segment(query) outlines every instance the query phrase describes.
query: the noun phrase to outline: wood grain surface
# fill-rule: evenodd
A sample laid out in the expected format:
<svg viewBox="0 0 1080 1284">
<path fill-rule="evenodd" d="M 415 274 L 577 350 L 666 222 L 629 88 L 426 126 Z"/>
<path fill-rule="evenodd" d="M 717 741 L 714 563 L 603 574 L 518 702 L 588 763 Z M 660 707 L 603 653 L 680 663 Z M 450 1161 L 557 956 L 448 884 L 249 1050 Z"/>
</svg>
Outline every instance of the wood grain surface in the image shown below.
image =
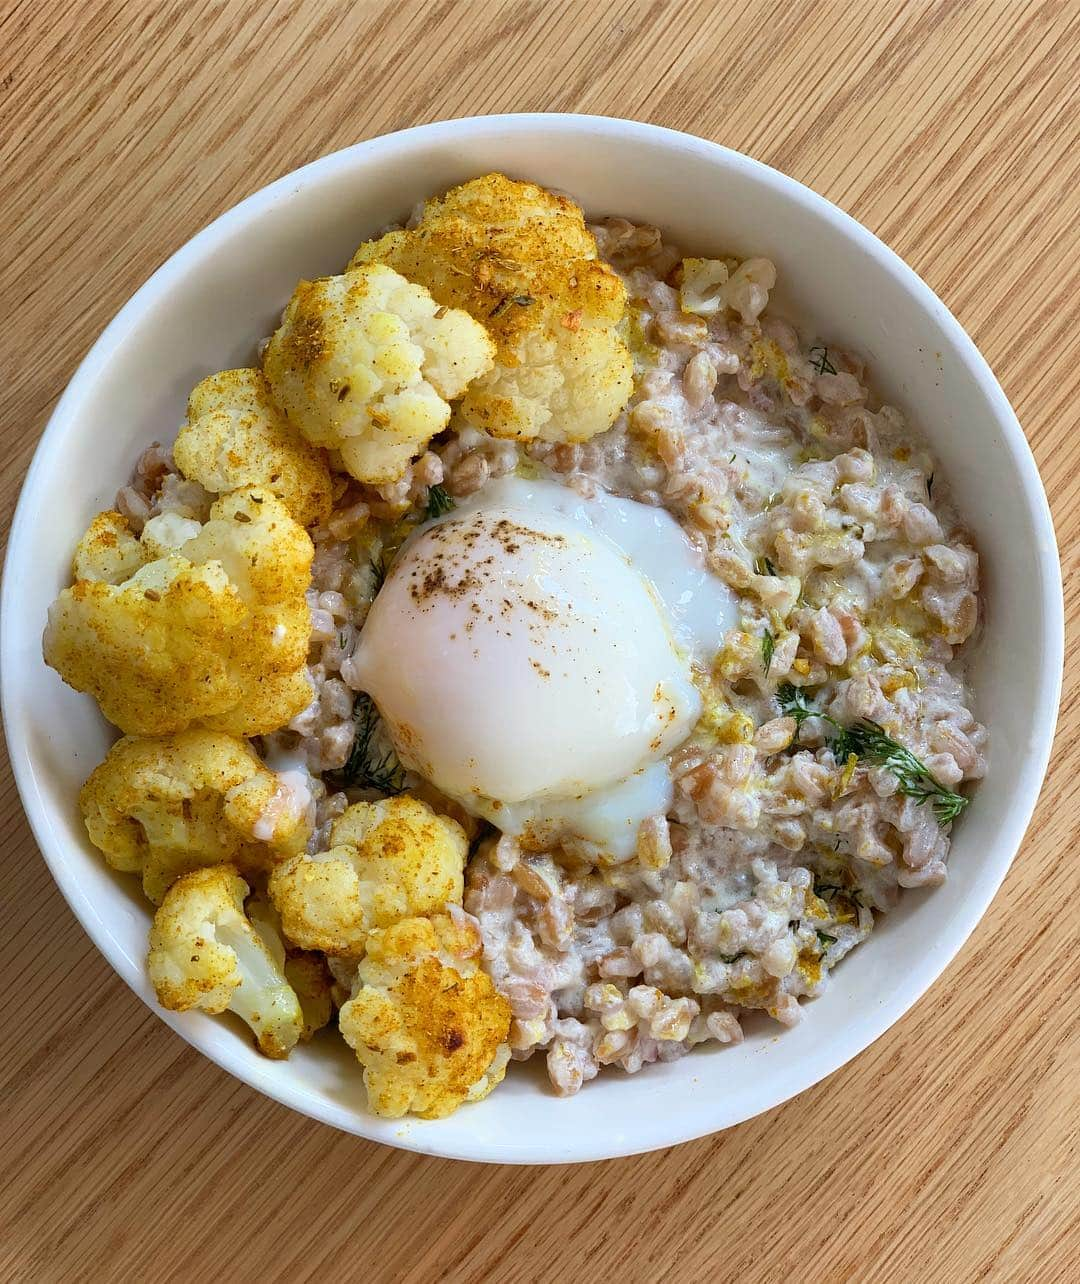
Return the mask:
<svg viewBox="0 0 1080 1284">
<path fill-rule="evenodd" d="M 509 1169 L 431 1160 L 341 1136 L 262 1098 L 192 1052 L 129 993 L 78 928 L 38 855 L 5 764 L 0 780 L 0 1277 L 4 1280 L 363 1280 L 1060 1281 L 1080 1279 L 1077 1032 L 1080 719 L 1077 666 L 1070 657 L 1054 764 L 1032 830 L 995 904 L 956 962 L 915 1010 L 855 1062 L 791 1103 L 726 1133 L 662 1153 L 572 1169 Z M 1080 334 L 1080 6 L 1075 0 L 875 3 L 520 2 L 260 3 L 255 0 L 0 0 L 0 501 L 5 529 L 37 437 L 73 369 L 108 319 L 152 270 L 206 222 L 267 181 L 325 152 L 374 134 L 438 118 L 507 110 L 588 111 L 685 127 L 778 166 L 838 203 L 896 248 L 949 304 L 993 365 L 1029 434 L 1055 512 L 1074 632 L 1078 613 Z"/>
</svg>

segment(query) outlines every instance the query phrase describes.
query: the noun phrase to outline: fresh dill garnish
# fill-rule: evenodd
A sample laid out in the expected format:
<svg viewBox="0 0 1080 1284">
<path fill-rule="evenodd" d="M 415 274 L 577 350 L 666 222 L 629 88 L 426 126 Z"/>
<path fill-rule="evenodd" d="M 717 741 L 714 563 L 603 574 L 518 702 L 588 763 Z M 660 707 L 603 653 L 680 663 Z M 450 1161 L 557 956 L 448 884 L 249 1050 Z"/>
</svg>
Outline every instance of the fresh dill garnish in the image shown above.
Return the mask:
<svg viewBox="0 0 1080 1284">
<path fill-rule="evenodd" d="M 524 295 L 516 296 L 505 296 L 499 301 L 488 315 L 490 319 L 497 317 L 512 304 L 522 307 L 529 306 L 536 301 L 532 296 Z"/>
<path fill-rule="evenodd" d="M 900 795 L 914 798 L 920 804 L 929 802 L 939 823 L 943 826 L 954 820 L 969 803 L 969 799 L 948 789 L 935 779 L 927 767 L 908 749 L 887 734 L 879 724 L 865 718 L 848 727 L 809 704 L 803 691 L 785 682 L 777 689 L 776 696 L 782 715 L 796 719 L 796 733 L 791 746 L 797 746 L 802 725 L 808 717 L 820 717 L 835 729 L 836 734 L 829 742 L 829 747 L 838 763 L 854 755 L 865 764 L 883 767 L 896 778 Z"/>
<path fill-rule="evenodd" d="M 729 463 L 735 463 L 737 456 L 736 452 L 732 452 Z"/>
<path fill-rule="evenodd" d="M 776 698 L 781 710 L 782 716 L 794 718 L 796 725 L 796 737 L 793 743 L 797 743 L 799 731 L 807 718 L 819 715 L 817 710 L 807 703 L 805 692 L 786 681 L 778 687 L 776 693 Z"/>
<path fill-rule="evenodd" d="M 432 520 L 445 514 L 455 507 L 455 501 L 440 484 L 429 487 L 425 517 L 425 520 Z"/>
<path fill-rule="evenodd" d="M 355 732 L 353 744 L 347 761 L 339 771 L 325 773 L 334 788 L 370 788 L 389 795 L 401 793 L 405 785 L 405 773 L 392 748 L 380 746 L 377 742 L 380 725 L 379 715 L 370 696 L 362 692 L 357 695 L 353 709 Z"/>
<path fill-rule="evenodd" d="M 382 587 L 385 580 L 388 568 L 386 558 L 384 554 L 380 554 L 377 558 L 373 558 L 369 563 L 373 578 L 373 586 L 372 597 L 376 597 Z"/>
<path fill-rule="evenodd" d="M 770 630 L 766 628 L 763 634 L 762 641 L 762 664 L 764 673 L 767 678 L 770 670 L 775 648 L 775 640 L 774 636 Z"/>
<path fill-rule="evenodd" d="M 925 764 L 908 749 L 889 736 L 878 723 L 863 719 L 848 729 L 850 751 L 856 753 L 863 761 L 885 768 L 896 778 L 900 795 L 914 798 L 920 804 L 929 802 L 939 823 L 945 825 L 953 821 L 969 804 L 970 799 L 948 789 L 935 779 Z"/>
<path fill-rule="evenodd" d="M 811 364 L 819 375 L 826 374 L 834 375 L 838 373 L 836 368 L 829 359 L 827 347 L 816 345 L 810 349 Z"/>
<path fill-rule="evenodd" d="M 862 907 L 859 890 L 857 888 L 817 881 L 815 880 L 813 887 L 814 895 L 827 902 L 838 897 L 842 897 L 857 907 Z"/>
<path fill-rule="evenodd" d="M 759 575 L 777 576 L 778 573 L 775 566 L 767 556 L 763 556 L 756 559 L 754 566 L 755 573 Z"/>
<path fill-rule="evenodd" d="M 927 495 L 928 499 L 932 499 L 933 493 L 933 488 L 935 477 L 935 473 L 931 472 L 927 478 L 926 487 Z"/>
<path fill-rule="evenodd" d="M 835 943 L 838 938 L 819 930 L 816 933 L 820 949 L 822 954 L 826 953 L 829 946 Z"/>
<path fill-rule="evenodd" d="M 720 960 L 725 964 L 730 965 L 746 956 L 746 951 L 741 951 L 732 955 L 720 955 Z"/>
</svg>

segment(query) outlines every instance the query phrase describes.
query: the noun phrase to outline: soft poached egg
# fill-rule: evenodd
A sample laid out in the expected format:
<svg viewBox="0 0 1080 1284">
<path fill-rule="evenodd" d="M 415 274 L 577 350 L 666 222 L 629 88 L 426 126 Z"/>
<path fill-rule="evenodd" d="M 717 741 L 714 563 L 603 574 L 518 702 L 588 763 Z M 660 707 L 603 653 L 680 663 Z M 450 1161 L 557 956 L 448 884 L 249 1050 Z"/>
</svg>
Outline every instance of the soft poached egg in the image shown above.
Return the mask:
<svg viewBox="0 0 1080 1284">
<path fill-rule="evenodd" d="M 640 820 L 665 811 L 671 800 L 671 779 L 662 761 L 688 734 L 702 712 L 691 661 L 714 653 L 735 617 L 735 600 L 672 518 L 660 509 L 608 496 L 586 499 L 559 483 L 505 478 L 414 534 L 400 551 L 369 614 L 352 665 L 353 678 L 375 701 L 401 760 L 472 811 L 540 846 L 573 834 L 620 859 L 632 853 Z"/>
</svg>

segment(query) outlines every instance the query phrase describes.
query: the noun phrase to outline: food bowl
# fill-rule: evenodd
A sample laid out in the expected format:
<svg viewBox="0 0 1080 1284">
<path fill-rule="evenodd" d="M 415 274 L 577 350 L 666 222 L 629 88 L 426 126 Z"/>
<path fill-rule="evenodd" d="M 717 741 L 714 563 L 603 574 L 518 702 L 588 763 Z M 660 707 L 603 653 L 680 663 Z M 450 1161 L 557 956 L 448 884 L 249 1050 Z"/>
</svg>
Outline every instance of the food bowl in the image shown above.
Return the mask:
<svg viewBox="0 0 1080 1284">
<path fill-rule="evenodd" d="M 280 1102 L 340 1129 L 395 1146 L 469 1160 L 535 1163 L 593 1160 L 667 1146 L 733 1125 L 782 1102 L 838 1068 L 889 1028 L 939 976 L 981 918 L 1018 848 L 1046 770 L 1058 703 L 1063 649 L 1062 585 L 1050 515 L 1031 452 L 1005 396 L 971 340 L 932 291 L 884 245 L 851 218 L 797 182 L 749 158 L 688 135 L 627 121 L 584 116 L 520 115 L 443 122 L 371 140 L 316 161 L 251 196 L 200 233 L 153 275 L 96 342 L 55 409 L 29 471 L 15 518 L 4 577 L 0 642 L 6 732 L 15 776 L 39 845 L 74 913 L 119 974 L 176 1031 L 223 1068 Z M 897 404 L 928 438 L 981 554 L 986 619 L 969 663 L 977 717 L 991 728 L 990 771 L 955 830 L 948 883 L 933 892 L 908 892 L 790 1030 L 749 1022 L 742 1045 L 711 1048 L 632 1076 L 609 1072 L 567 1101 L 556 1098 L 532 1066 L 516 1066 L 494 1095 L 441 1121 L 391 1121 L 369 1115 L 359 1069 L 340 1040 L 320 1037 L 281 1063 L 264 1059 L 238 1020 L 161 1011 L 144 970 L 149 913 L 135 880 L 111 872 L 87 839 L 77 807 L 78 789 L 113 737 L 91 700 L 68 689 L 42 661 L 40 639 L 49 603 L 69 579 L 71 550 L 93 514 L 108 506 L 143 444 L 172 437 L 192 386 L 208 372 L 253 362 L 257 340 L 271 330 L 297 278 L 339 271 L 359 242 L 433 192 L 495 168 L 573 193 L 592 217 L 612 213 L 662 226 L 672 241 L 694 255 L 766 254 L 779 268 L 773 311 L 809 321 L 830 340 L 865 354 L 884 398 Z"/>
</svg>

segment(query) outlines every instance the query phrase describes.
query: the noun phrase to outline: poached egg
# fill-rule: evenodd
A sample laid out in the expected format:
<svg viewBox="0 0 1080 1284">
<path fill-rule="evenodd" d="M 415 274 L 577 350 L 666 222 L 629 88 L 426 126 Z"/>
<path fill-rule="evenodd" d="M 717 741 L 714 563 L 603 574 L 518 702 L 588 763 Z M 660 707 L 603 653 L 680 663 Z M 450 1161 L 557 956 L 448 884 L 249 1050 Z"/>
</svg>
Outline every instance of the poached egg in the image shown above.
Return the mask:
<svg viewBox="0 0 1080 1284">
<path fill-rule="evenodd" d="M 685 739 L 701 714 L 701 700 L 693 680 L 693 660 L 714 654 L 737 614 L 731 591 L 706 569 L 701 554 L 666 511 L 605 495 L 587 500 L 562 484 L 509 477 L 495 482 L 442 518 L 419 529 L 402 547 L 370 611 L 351 665 L 354 681 L 372 696 L 401 760 L 467 808 L 538 847 L 575 835 L 619 860 L 632 854 L 640 821 L 668 809 L 673 788 L 663 759 Z"/>
</svg>

